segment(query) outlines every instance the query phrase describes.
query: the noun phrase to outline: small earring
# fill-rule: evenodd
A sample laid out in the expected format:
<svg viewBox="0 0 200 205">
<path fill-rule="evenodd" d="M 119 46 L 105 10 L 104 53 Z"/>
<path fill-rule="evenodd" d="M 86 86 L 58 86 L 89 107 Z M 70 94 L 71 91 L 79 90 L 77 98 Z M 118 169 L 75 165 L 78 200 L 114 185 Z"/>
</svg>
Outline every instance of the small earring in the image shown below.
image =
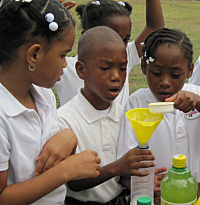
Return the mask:
<svg viewBox="0 0 200 205">
<path fill-rule="evenodd" d="M 30 65 L 29 64 L 29 69 L 30 71 L 34 71 L 36 68 L 35 64 L 32 69 Z"/>
</svg>

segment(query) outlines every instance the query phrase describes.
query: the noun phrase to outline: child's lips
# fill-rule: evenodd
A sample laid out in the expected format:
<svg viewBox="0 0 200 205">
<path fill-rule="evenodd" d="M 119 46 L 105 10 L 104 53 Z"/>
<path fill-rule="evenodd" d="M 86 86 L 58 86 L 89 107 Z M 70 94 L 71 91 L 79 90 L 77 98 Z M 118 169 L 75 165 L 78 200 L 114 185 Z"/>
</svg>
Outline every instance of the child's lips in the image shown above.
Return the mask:
<svg viewBox="0 0 200 205">
<path fill-rule="evenodd" d="M 108 92 L 109 95 L 113 97 L 117 97 L 119 95 L 120 91 L 120 89 L 118 88 L 112 88 L 114 89 L 109 89 Z"/>
<path fill-rule="evenodd" d="M 163 92 L 159 92 L 158 95 L 159 95 L 161 99 L 165 99 L 171 97 L 172 96 L 171 93 Z"/>
</svg>

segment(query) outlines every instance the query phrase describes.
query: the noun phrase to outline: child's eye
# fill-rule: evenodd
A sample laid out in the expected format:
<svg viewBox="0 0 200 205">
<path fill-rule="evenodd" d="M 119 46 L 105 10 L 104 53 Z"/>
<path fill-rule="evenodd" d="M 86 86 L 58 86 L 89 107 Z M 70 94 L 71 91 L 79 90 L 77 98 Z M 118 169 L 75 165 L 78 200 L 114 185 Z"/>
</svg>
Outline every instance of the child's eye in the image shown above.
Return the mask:
<svg viewBox="0 0 200 205">
<path fill-rule="evenodd" d="M 161 73 L 159 72 L 152 72 L 153 75 L 157 77 L 161 76 Z"/>
<path fill-rule="evenodd" d="M 62 59 L 66 57 L 66 55 L 61 55 L 61 57 Z"/>
<path fill-rule="evenodd" d="M 128 43 L 129 39 L 130 41 L 130 38 L 127 38 L 123 39 L 123 41 L 125 44 Z"/>
<path fill-rule="evenodd" d="M 174 77 L 176 79 L 180 77 L 180 74 L 173 74 L 171 75 L 173 79 Z"/>
<path fill-rule="evenodd" d="M 108 68 L 105 67 L 100 67 L 100 69 L 104 71 L 110 69 L 107 67 Z"/>
<path fill-rule="evenodd" d="M 127 70 L 126 66 L 125 68 L 121 68 L 121 71 L 126 71 Z"/>
</svg>

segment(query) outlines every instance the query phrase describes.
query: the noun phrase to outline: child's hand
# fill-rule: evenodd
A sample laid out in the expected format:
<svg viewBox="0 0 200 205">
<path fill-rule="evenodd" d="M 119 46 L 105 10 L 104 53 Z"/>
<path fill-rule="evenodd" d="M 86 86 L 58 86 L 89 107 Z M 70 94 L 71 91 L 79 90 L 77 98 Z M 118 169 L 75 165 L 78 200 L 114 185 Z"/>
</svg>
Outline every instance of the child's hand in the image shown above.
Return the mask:
<svg viewBox="0 0 200 205">
<path fill-rule="evenodd" d="M 66 8 L 66 9 L 70 10 L 72 8 L 76 5 L 76 2 L 74 1 L 70 1 L 64 2 L 64 0 L 58 0 L 59 2 L 63 4 Z"/>
<path fill-rule="evenodd" d="M 72 154 L 74 154 L 78 141 L 74 133 L 69 129 L 65 129 L 57 133 L 48 140 L 43 147 L 42 150 L 36 160 L 38 163 L 35 170 L 35 174 L 38 175 L 44 172 L 53 166 L 54 166 L 60 162 L 61 161 L 65 159 Z"/>
<path fill-rule="evenodd" d="M 159 174 L 164 172 L 168 170 L 167 169 L 166 167 L 161 167 L 163 168 L 159 168 L 155 169 L 154 184 L 154 192 L 156 192 L 160 191 L 160 185 L 162 180 L 166 174 Z"/>
<path fill-rule="evenodd" d="M 137 169 L 142 168 L 146 168 L 155 166 L 155 162 L 148 162 L 146 161 L 151 161 L 155 159 L 155 158 L 150 150 L 140 149 L 139 149 L 136 147 L 130 150 L 118 160 L 116 162 L 116 168 L 117 168 L 119 173 L 117 174 L 120 176 L 126 176 L 126 177 L 134 175 L 139 176 L 145 176 L 149 174 L 149 171 L 141 172 Z M 144 161 L 146 162 L 143 162 Z"/>
<path fill-rule="evenodd" d="M 194 109 L 195 107 L 199 112 L 200 110 L 200 96 L 199 96 L 194 93 L 188 91 L 184 91 L 182 90 L 180 91 L 169 98 L 168 98 L 164 101 L 169 102 L 174 102 L 174 106 L 175 108 L 180 110 L 186 113 Z"/>
<path fill-rule="evenodd" d="M 70 176 L 71 180 L 76 180 L 85 178 L 98 177 L 100 174 L 99 170 L 100 168 L 100 164 L 101 160 L 96 152 L 91 150 L 87 150 L 77 154 L 73 155 L 69 157 L 62 162 L 60 163 L 64 163 L 67 165 L 63 167 L 64 169 L 62 173 L 66 173 L 67 174 Z"/>
</svg>

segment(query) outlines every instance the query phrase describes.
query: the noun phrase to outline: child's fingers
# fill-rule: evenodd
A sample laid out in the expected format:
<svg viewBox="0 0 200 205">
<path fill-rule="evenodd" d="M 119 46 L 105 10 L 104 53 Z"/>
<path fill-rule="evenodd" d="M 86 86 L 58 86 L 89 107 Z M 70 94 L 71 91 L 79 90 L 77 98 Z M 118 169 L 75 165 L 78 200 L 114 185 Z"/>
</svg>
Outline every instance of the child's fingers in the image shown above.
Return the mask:
<svg viewBox="0 0 200 205">
<path fill-rule="evenodd" d="M 155 169 L 155 173 L 156 175 L 164 172 L 167 171 L 167 167 L 160 167 L 162 168 L 157 168 Z"/>
<path fill-rule="evenodd" d="M 36 167 L 35 172 L 36 176 L 37 175 L 41 174 L 45 164 L 46 164 L 47 161 L 50 155 L 49 153 L 45 152 L 39 157 L 39 159 L 39 160 Z M 37 160 L 38 158 L 38 157 L 36 158 Z"/>
<path fill-rule="evenodd" d="M 132 165 L 133 168 L 137 170 L 141 168 L 155 167 L 153 166 L 155 166 L 155 162 L 144 162 L 140 161 L 142 162 L 134 162 Z"/>
<path fill-rule="evenodd" d="M 133 175 L 136 176 L 142 176 L 140 177 L 144 176 L 146 176 L 151 172 L 149 170 L 145 171 L 134 170 Z"/>
</svg>

